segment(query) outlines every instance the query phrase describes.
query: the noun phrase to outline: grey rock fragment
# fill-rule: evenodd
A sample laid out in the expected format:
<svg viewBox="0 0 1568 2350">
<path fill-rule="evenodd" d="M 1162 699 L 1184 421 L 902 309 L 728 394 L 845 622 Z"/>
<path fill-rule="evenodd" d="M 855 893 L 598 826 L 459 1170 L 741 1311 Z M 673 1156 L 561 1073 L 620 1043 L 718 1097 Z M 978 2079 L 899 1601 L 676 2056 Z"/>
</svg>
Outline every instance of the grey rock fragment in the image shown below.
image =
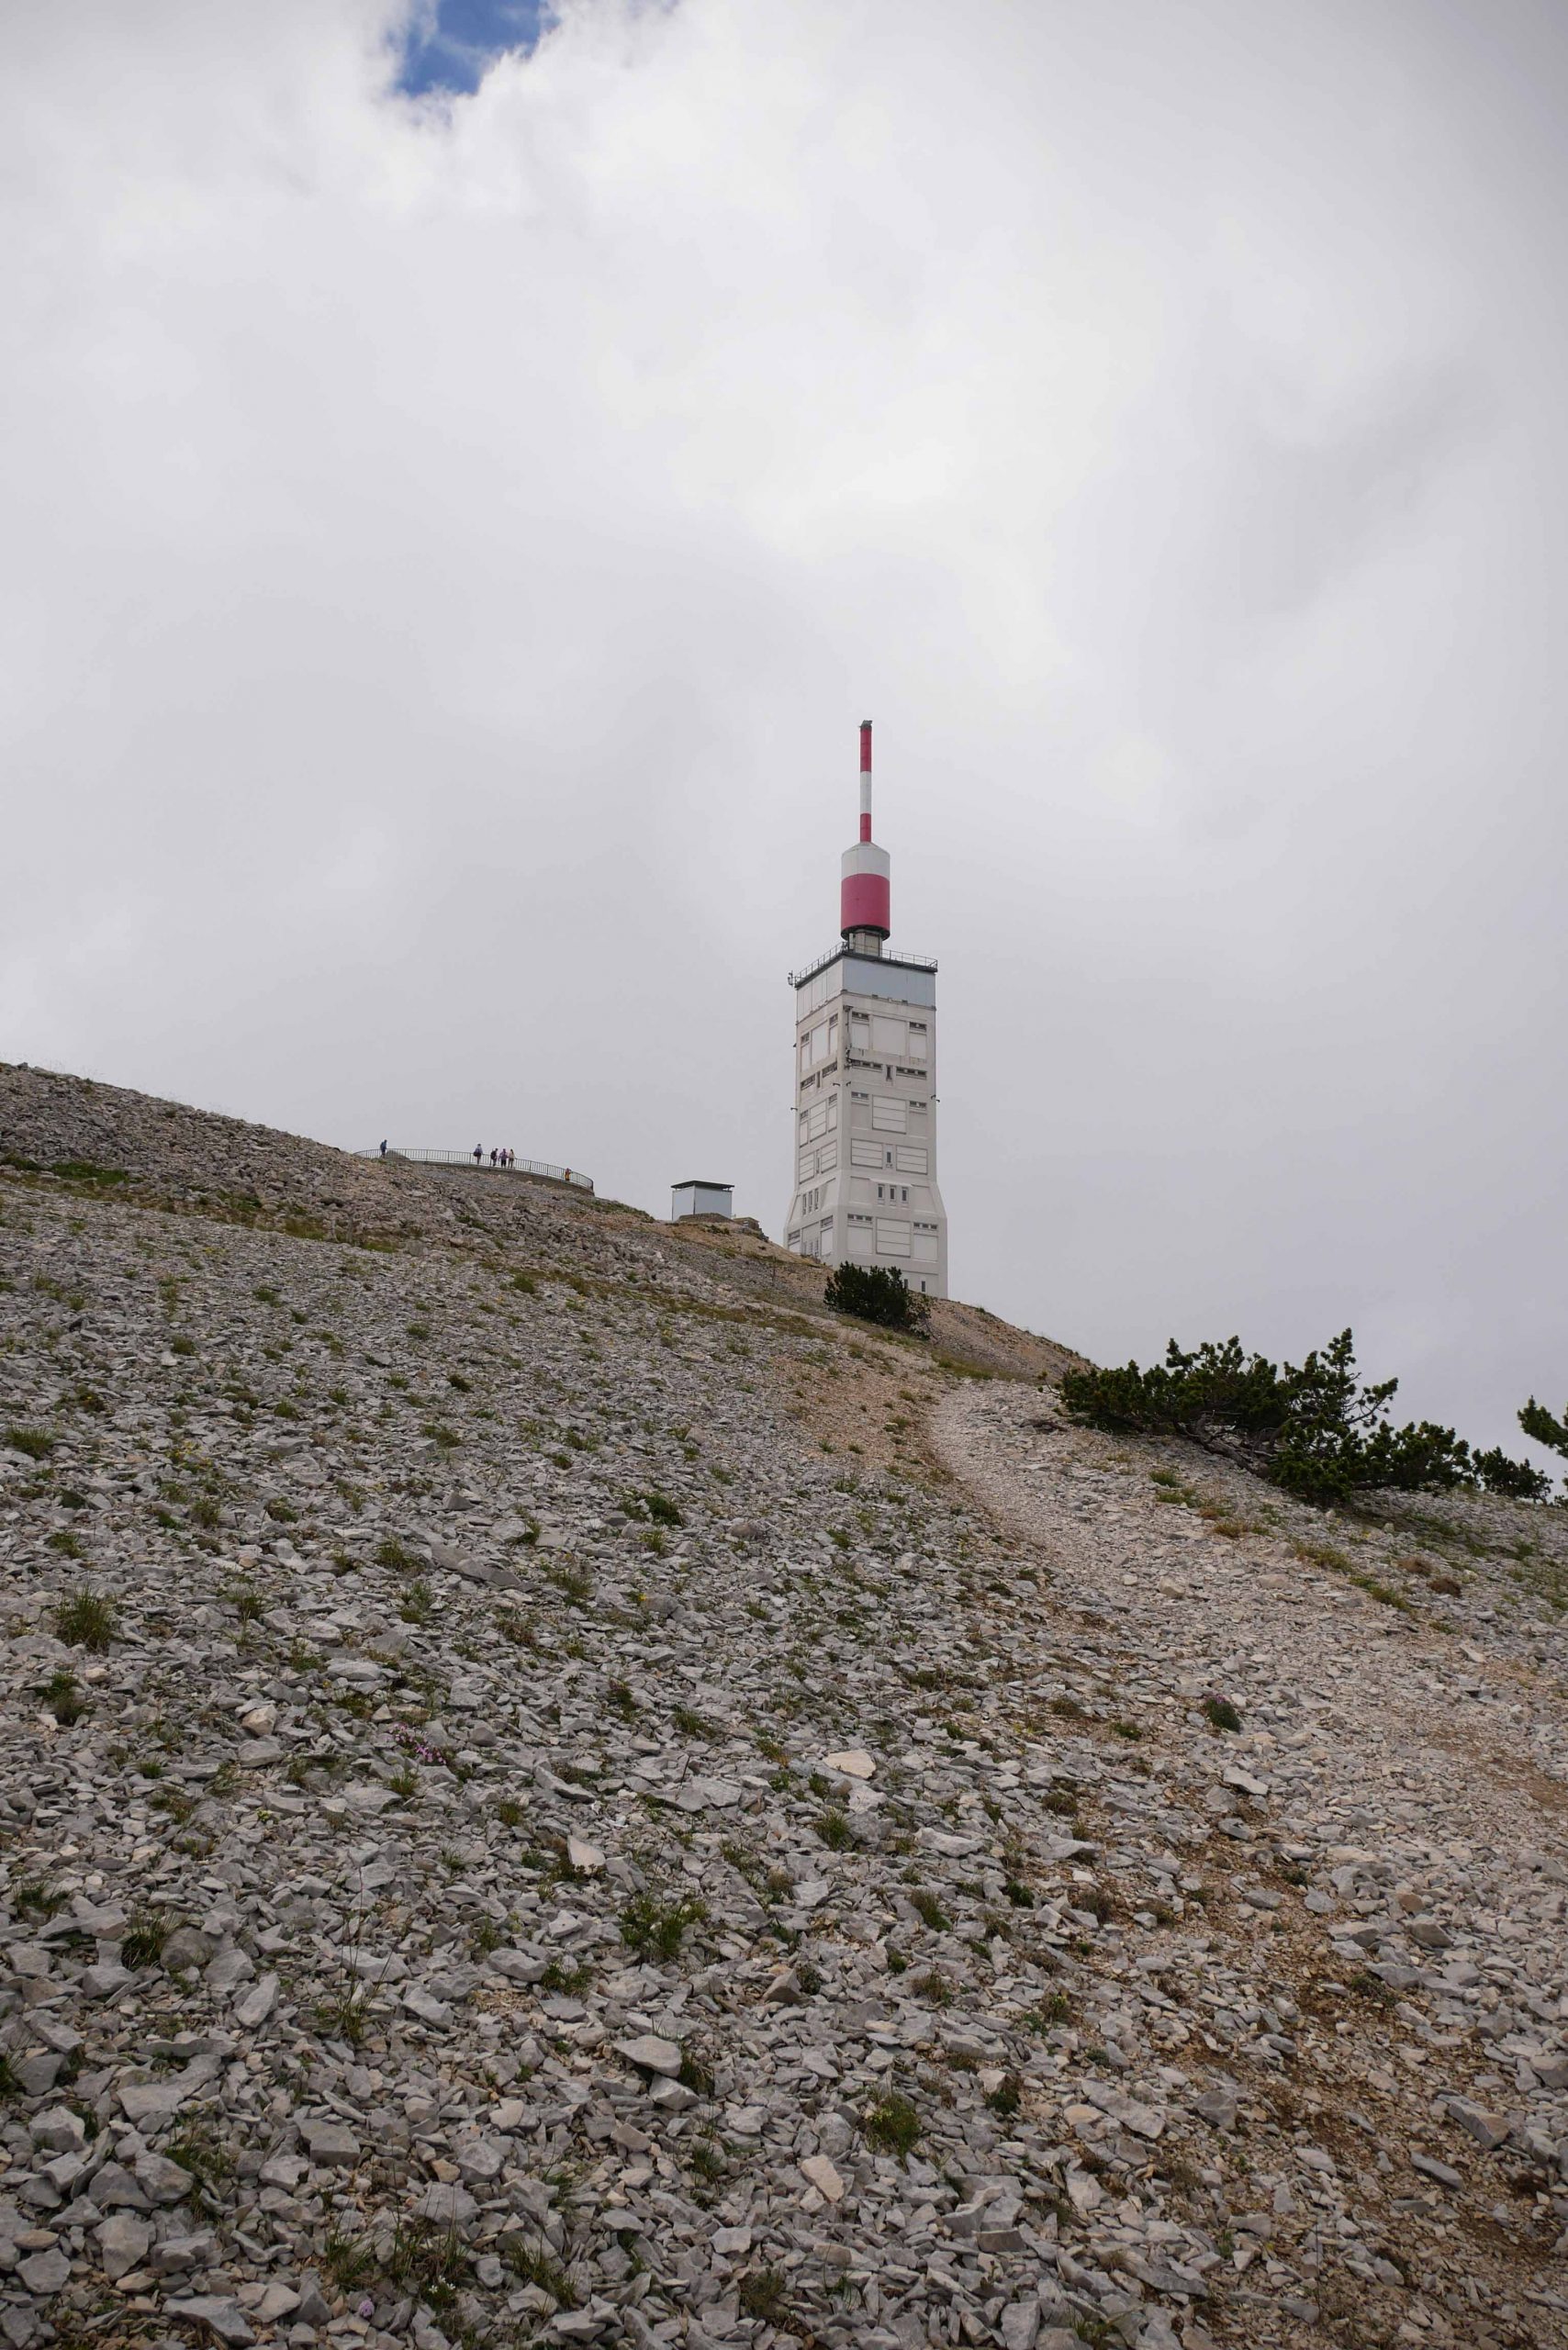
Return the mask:
<svg viewBox="0 0 1568 2350">
<path fill-rule="evenodd" d="M 479 2206 L 475 2197 L 461 2186 L 454 2183 L 436 2182 L 426 2188 L 413 2206 L 417 2218 L 450 2228 L 465 2229 L 476 2219 Z"/>
<path fill-rule="evenodd" d="M 189 2193 L 194 2182 L 191 2174 L 179 2164 L 157 2153 L 147 2152 L 135 2158 L 134 2174 L 138 2185 L 152 2204 L 163 2206 L 177 2202 Z"/>
<path fill-rule="evenodd" d="M 342 2122 L 317 2119 L 306 2119 L 299 2123 L 299 2132 L 313 2164 L 325 2166 L 352 2166 L 361 2159 L 361 2143 L 353 2132 Z"/>
<path fill-rule="evenodd" d="M 682 2050 L 675 2042 L 646 2032 L 630 2041 L 615 2042 L 615 2052 L 631 2064 L 645 2071 L 673 2078 L 679 2073 L 683 2062 Z"/>
<path fill-rule="evenodd" d="M 1484 2150 L 1490 2151 L 1504 2143 L 1509 2135 L 1510 2122 L 1505 2114 L 1490 2110 L 1466 2099 L 1451 2098 L 1447 2100 L 1446 2109 L 1454 2121 Z"/>
<path fill-rule="evenodd" d="M 184 1926 L 172 1932 L 164 1942 L 160 1952 L 160 1964 L 168 1974 L 206 1967 L 216 1955 L 217 1945 L 213 1939 L 195 1927 Z"/>
<path fill-rule="evenodd" d="M 181 2300 L 167 2300 L 164 2304 L 164 2315 L 177 2322 L 200 2326 L 233 2350 L 241 2350 L 255 2339 L 253 2329 L 237 2300 L 224 2296 L 197 2296 Z"/>
<path fill-rule="evenodd" d="M 106 2275 L 112 2282 L 141 2265 L 154 2239 L 151 2223 L 121 2210 L 104 2220 L 95 2231 Z"/>
<path fill-rule="evenodd" d="M 15 2274 L 29 2292 L 38 2296 L 50 2296 L 61 2290 L 70 2280 L 71 2264 L 67 2255 L 57 2247 L 34 2253 L 19 2261 Z"/>
</svg>

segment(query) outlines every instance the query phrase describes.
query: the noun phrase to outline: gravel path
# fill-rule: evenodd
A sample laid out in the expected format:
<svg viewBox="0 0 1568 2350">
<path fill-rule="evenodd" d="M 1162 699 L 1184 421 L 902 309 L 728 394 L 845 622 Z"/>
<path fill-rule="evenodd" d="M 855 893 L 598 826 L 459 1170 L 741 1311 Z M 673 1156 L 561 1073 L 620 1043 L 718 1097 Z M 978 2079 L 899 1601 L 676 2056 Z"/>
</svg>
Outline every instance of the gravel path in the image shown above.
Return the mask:
<svg viewBox="0 0 1568 2350">
<path fill-rule="evenodd" d="M 1554 1595 L 1568 1546 L 1565 1513 L 1483 1501 L 1391 1497 L 1364 1523 L 1325 1517 L 1190 1448 L 1112 1441 L 1065 1425 L 1049 1392 L 992 1383 L 954 1391 L 935 1416 L 938 1453 L 998 1526 L 1039 1559 L 1061 1613 L 1053 1639 L 1078 1647 L 1092 1626 L 1099 1667 L 1083 1702 L 1122 1708 L 1137 1755 L 1204 1814 L 1210 1837 L 1171 1855 L 1178 1889 L 1205 1892 L 1227 1960 L 1289 2031 L 1270 2033 L 1312 2135 L 1342 2154 L 1332 2221 L 1345 2242 L 1384 2230 L 1390 2252 L 1418 2238 L 1426 2310 L 1403 2315 L 1415 2338 L 1481 2339 L 1482 2311 L 1499 2302 L 1554 2341 L 1564 2306 L 1551 2254 L 1567 2213 L 1559 2160 L 1568 2122 L 1568 2055 L 1563 2054 L 1568 1720 Z M 1232 1706 L 1243 1728 L 1216 1733 L 1201 1707 Z M 1321 2227 L 1294 2230 L 1309 2269 Z"/>
</svg>

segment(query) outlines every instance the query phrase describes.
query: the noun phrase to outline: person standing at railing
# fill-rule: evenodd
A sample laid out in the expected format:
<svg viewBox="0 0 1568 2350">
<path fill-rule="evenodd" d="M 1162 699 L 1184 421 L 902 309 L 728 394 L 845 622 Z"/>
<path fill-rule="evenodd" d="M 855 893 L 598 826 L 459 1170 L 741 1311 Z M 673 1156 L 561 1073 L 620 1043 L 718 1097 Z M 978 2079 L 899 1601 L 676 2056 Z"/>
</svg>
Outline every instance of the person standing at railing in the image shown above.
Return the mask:
<svg viewBox="0 0 1568 2350">
<path fill-rule="evenodd" d="M 476 1168 L 481 1166 L 483 1155 L 483 1145 L 476 1145 L 472 1154 Z"/>
<path fill-rule="evenodd" d="M 384 1160 L 387 1153 L 388 1142 L 384 1138 L 379 1145 L 379 1157 Z"/>
</svg>

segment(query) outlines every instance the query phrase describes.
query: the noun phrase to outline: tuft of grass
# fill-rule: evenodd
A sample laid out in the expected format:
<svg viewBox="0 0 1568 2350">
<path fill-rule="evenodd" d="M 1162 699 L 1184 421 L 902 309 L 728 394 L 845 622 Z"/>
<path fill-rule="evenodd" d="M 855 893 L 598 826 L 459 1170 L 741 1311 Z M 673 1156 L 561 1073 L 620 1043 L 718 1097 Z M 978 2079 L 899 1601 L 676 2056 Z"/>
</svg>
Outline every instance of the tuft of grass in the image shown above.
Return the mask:
<svg viewBox="0 0 1568 2350">
<path fill-rule="evenodd" d="M 50 1170 L 57 1178 L 79 1183 L 104 1186 L 114 1186 L 127 1182 L 129 1178 L 127 1170 L 99 1166 L 93 1162 L 68 1159 L 53 1163 Z"/>
<path fill-rule="evenodd" d="M 587 1989 L 592 1978 L 591 1969 L 587 1964 L 565 1964 L 560 1960 L 551 1960 L 540 1980 L 539 1987 L 542 1991 L 577 1997 Z"/>
<path fill-rule="evenodd" d="M 1007 2073 L 987 2098 L 985 2102 L 991 2110 L 1004 2119 L 1011 2119 L 1020 2111 L 1022 2104 L 1022 2082 L 1019 2076 L 1014 2073 Z"/>
<path fill-rule="evenodd" d="M 905 2159 L 918 2143 L 923 2132 L 919 2114 L 908 2099 L 896 2091 L 890 2091 L 869 2109 L 864 2117 L 863 2129 L 868 2143 L 875 2149 Z"/>
<path fill-rule="evenodd" d="M 356 1978 L 347 1982 L 317 2006 L 314 2012 L 314 2021 L 322 2037 L 338 2041 L 353 2049 L 360 2048 L 366 2035 L 367 2025 L 364 2010 L 365 1986 Z"/>
<path fill-rule="evenodd" d="M 570 2310 L 577 2306 L 577 2295 L 565 2271 L 547 2250 L 518 2232 L 502 2236 L 498 2243 L 499 2257 L 524 2284 L 530 2285 L 549 2295 L 562 2307 Z"/>
<path fill-rule="evenodd" d="M 11 1907 L 18 1917 L 32 1916 L 46 1918 L 52 1916 L 64 1904 L 65 1895 L 40 1880 L 28 1878 L 12 1886 L 10 1897 Z"/>
<path fill-rule="evenodd" d="M 334 2224 L 326 2236 L 323 2246 L 322 2262 L 330 2277 L 346 2293 L 375 2272 L 376 2262 L 374 2245 L 368 2237 L 352 2238 Z"/>
<path fill-rule="evenodd" d="M 947 1931 L 950 1922 L 934 1892 L 917 1887 L 909 1894 L 910 1904 L 932 1931 Z"/>
<path fill-rule="evenodd" d="M 620 1931 L 622 1943 L 644 1960 L 671 1960 L 678 1954 L 687 1928 L 707 1917 L 707 1905 L 699 1899 L 686 1898 L 671 1903 L 661 1903 L 652 1892 L 645 1891 L 635 1896 L 620 1915 Z"/>
<path fill-rule="evenodd" d="M 123 1935 L 121 1946 L 121 1963 L 129 1969 L 136 1971 L 157 1964 L 164 1942 L 174 1930 L 172 1921 L 162 1912 L 140 1911 L 133 1916 Z"/>
<path fill-rule="evenodd" d="M 117 1617 L 113 1601 L 84 1587 L 57 1606 L 52 1614 L 57 1637 L 68 1645 L 83 1647 L 96 1654 L 107 1651 L 117 1633 Z"/>
<path fill-rule="evenodd" d="M 46 1538 L 48 1547 L 65 1556 L 77 1560 L 82 1559 L 84 1555 L 82 1544 L 73 1531 L 67 1528 L 53 1532 Z"/>
<path fill-rule="evenodd" d="M 61 1727 L 71 1727 L 90 1710 L 88 1701 L 79 1689 L 74 1674 L 65 1668 L 60 1668 L 53 1673 L 39 1692 L 42 1704 Z"/>
<path fill-rule="evenodd" d="M 838 1851 L 845 1849 L 853 1842 L 853 1834 L 848 1821 L 843 1812 L 830 1807 L 820 1815 L 816 1824 L 816 1831 L 821 1841 L 832 1850 Z"/>
<path fill-rule="evenodd" d="M 745 2315 L 775 2327 L 782 2326 L 789 2315 L 784 2272 L 779 2268 L 768 2266 L 757 2271 L 750 2272 L 740 2280 L 737 2295 L 740 2309 Z"/>
<path fill-rule="evenodd" d="M 6 1427 L 4 1439 L 7 1446 L 38 1461 L 47 1460 L 56 1448 L 57 1439 L 46 1432 L 33 1428 L 14 1426 Z"/>
<path fill-rule="evenodd" d="M 697 2094 L 711 2098 L 714 2088 L 714 2077 L 711 2069 L 688 2050 L 683 2055 L 678 2076 L 680 2085 Z"/>
<path fill-rule="evenodd" d="M 429 1585 L 421 1579 L 417 1579 L 409 1584 L 399 1604 L 398 1613 L 402 1620 L 417 1625 L 428 1624 L 434 1613 L 434 1604 Z"/>
<path fill-rule="evenodd" d="M 398 1572 L 416 1573 L 423 1562 L 394 1537 L 386 1536 L 379 1541 L 373 1555 L 375 1562 L 383 1567 Z"/>
<path fill-rule="evenodd" d="M 1351 1561 L 1344 1550 L 1335 1546 L 1314 1539 L 1296 1539 L 1292 1546 L 1296 1556 L 1305 1561 L 1337 1572 L 1346 1572 L 1350 1569 Z"/>
<path fill-rule="evenodd" d="M 919 1975 L 911 1977 L 911 1988 L 935 2008 L 946 2009 L 953 2005 L 956 1994 L 952 1981 L 938 1969 L 933 1968 Z"/>
<path fill-rule="evenodd" d="M 1218 1731 L 1239 1732 L 1243 1726 L 1241 1714 L 1230 1701 L 1215 1695 L 1204 1699 L 1201 1710 L 1212 1727 Z"/>
<path fill-rule="evenodd" d="M 193 2121 L 162 2150 L 191 2177 L 190 2199 L 196 2210 L 213 2217 L 220 2210 L 226 2184 L 234 2171 L 234 2157 L 204 2123 Z"/>
<path fill-rule="evenodd" d="M 455 2229 L 433 2222 L 398 2219 L 391 2244 L 382 2263 L 384 2273 L 395 2288 L 416 2297 L 440 2311 L 451 2306 L 456 2286 L 467 2271 L 468 2255 Z"/>
</svg>

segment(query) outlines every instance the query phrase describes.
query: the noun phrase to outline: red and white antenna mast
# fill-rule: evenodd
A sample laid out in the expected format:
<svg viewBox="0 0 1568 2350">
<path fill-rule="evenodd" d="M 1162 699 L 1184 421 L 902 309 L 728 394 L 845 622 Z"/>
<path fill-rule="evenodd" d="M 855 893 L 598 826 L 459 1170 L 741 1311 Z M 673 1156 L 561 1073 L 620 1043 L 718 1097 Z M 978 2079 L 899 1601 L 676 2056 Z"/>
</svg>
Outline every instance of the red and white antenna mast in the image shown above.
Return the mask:
<svg viewBox="0 0 1568 2350">
<path fill-rule="evenodd" d="M 890 867 L 888 854 L 872 840 L 872 721 L 860 722 L 860 790 L 858 843 L 843 854 L 841 886 L 841 934 L 851 948 L 879 956 L 890 932 Z"/>
</svg>

